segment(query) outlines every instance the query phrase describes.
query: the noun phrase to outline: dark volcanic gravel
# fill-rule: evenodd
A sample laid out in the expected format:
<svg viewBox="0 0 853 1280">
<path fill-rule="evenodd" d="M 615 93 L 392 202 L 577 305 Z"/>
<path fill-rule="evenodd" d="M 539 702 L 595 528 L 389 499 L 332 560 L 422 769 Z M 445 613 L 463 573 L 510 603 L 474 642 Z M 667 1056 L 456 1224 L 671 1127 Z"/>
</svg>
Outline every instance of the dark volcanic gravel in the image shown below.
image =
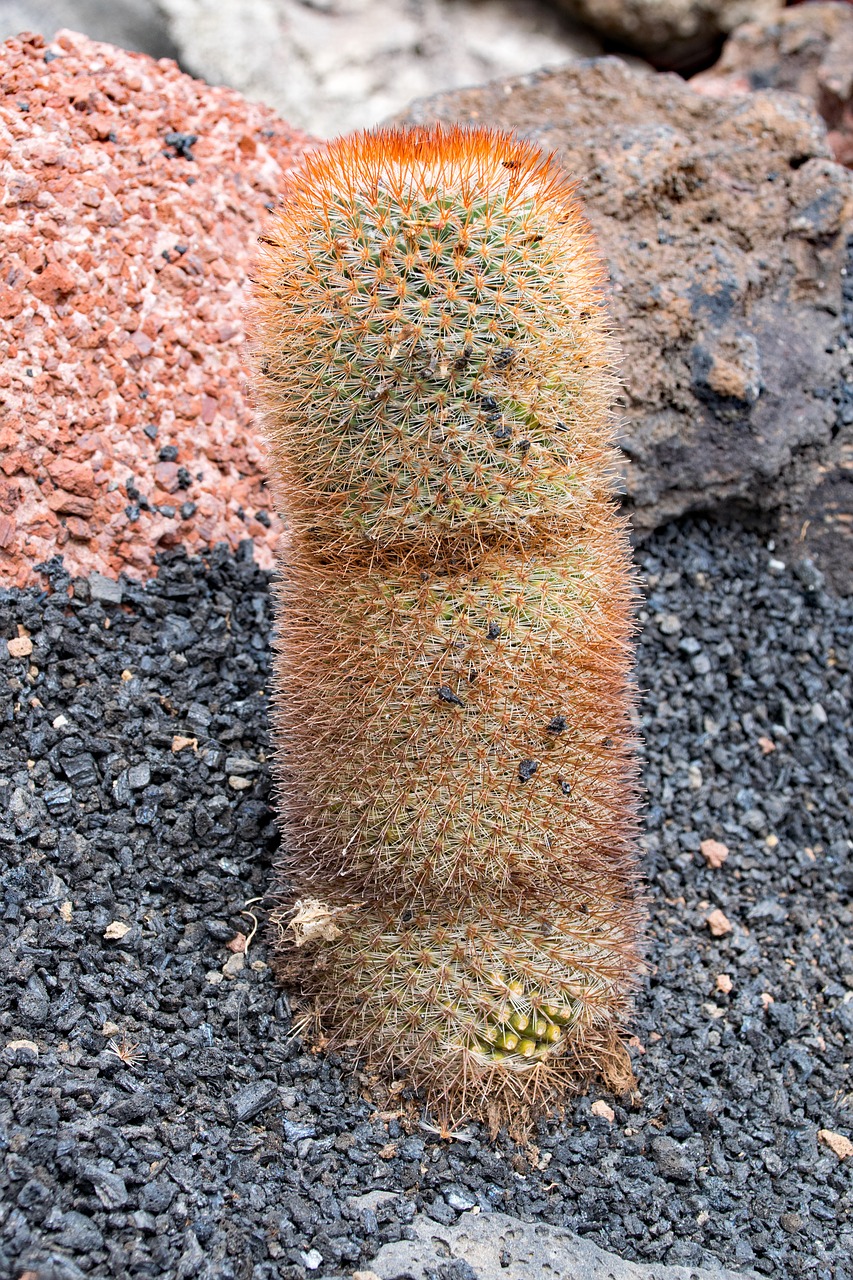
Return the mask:
<svg viewBox="0 0 853 1280">
<path fill-rule="evenodd" d="M 260 930 L 245 957 L 226 944 L 253 927 L 245 905 L 266 891 L 275 847 L 267 770 L 268 582 L 245 545 L 236 560 L 218 548 L 204 563 L 173 554 L 147 587 L 93 578 L 72 584 L 52 565 L 55 593 L 0 592 L 4 636 L 30 632 L 33 653 L 12 659 L 1 641 L 0 839 L 6 852 L 0 899 L 0 964 L 5 1002 L 0 1020 L 0 1141 L 5 1149 L 5 1183 L 0 1189 L 0 1274 L 54 1280 L 76 1277 L 233 1277 L 245 1280 L 345 1276 L 405 1230 L 418 1206 L 443 1223 L 473 1204 L 565 1225 L 630 1258 L 698 1263 L 716 1258 L 772 1276 L 851 1280 L 851 1167 L 816 1137 L 821 1128 L 851 1135 L 853 1011 L 850 886 L 851 682 L 849 670 L 853 600 L 830 597 L 808 563 L 783 567 L 755 534 L 698 525 L 663 531 L 639 555 L 648 593 L 638 678 L 644 690 L 651 975 L 638 1003 L 634 1057 L 642 1100 L 615 1108 L 615 1123 L 591 1114 L 593 1096 L 576 1101 L 565 1123 L 541 1126 L 533 1166 L 507 1141 L 470 1129 L 449 1143 L 374 1112 L 336 1059 L 312 1056 L 290 1034 L 287 1002 L 272 979 Z M 725 864 L 712 870 L 699 848 L 709 838 L 729 846 Z M 355 1198 L 381 1188 L 399 1195 L 378 1208 Z M 705 919 L 722 910 L 732 930 L 715 938 Z"/>
</svg>

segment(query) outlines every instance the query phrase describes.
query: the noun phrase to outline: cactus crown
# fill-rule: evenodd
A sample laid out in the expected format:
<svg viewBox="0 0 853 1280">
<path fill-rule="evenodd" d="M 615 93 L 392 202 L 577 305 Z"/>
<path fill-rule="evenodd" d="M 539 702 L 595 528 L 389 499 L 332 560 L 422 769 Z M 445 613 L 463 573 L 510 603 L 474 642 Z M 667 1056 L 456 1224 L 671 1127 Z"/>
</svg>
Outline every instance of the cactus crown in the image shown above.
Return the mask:
<svg viewBox="0 0 853 1280">
<path fill-rule="evenodd" d="M 291 517 L 316 530 L 325 547 L 379 546 L 496 545 L 565 526 L 567 518 L 581 519 L 591 492 L 600 492 L 600 457 L 594 478 L 587 472 L 590 452 L 606 447 L 610 385 L 606 372 L 611 356 L 597 287 L 602 274 L 571 184 L 535 146 L 500 133 L 435 129 L 410 131 L 384 130 L 335 143 L 308 160 L 265 237 L 259 270 L 260 385 L 266 403 L 272 448 L 287 490 Z"/>
</svg>

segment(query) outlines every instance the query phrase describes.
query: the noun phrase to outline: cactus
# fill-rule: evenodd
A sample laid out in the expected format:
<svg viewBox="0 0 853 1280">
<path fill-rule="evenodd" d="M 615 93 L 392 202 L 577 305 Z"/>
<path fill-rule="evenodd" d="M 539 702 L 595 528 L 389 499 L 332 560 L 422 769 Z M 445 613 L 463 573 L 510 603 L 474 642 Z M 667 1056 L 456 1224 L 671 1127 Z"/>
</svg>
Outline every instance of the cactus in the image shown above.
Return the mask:
<svg viewBox="0 0 853 1280">
<path fill-rule="evenodd" d="M 266 424 L 272 480 L 287 528 L 281 551 L 275 728 L 288 903 L 278 914 L 284 963 L 311 999 L 328 1044 L 351 1047 L 372 1065 L 408 1073 L 446 1124 L 463 1114 L 513 1122 L 551 1109 L 593 1074 L 627 1078 L 619 1034 L 636 976 L 641 912 L 634 848 L 637 786 L 630 717 L 632 586 L 627 536 L 612 497 L 614 355 L 603 298 L 601 265 L 571 184 L 550 157 L 509 134 L 439 128 L 378 131 L 339 140 L 303 160 L 261 242 L 253 314 L 256 382 Z"/>
</svg>

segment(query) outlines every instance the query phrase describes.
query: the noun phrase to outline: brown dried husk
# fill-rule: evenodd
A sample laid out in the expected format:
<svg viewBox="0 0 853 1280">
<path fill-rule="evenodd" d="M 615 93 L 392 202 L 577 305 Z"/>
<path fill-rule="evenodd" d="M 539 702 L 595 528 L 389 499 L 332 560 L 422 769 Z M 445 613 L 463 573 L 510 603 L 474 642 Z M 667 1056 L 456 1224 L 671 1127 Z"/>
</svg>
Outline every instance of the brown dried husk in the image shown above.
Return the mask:
<svg viewBox="0 0 853 1280">
<path fill-rule="evenodd" d="M 631 1083 L 619 1037 L 639 968 L 641 907 L 635 851 L 637 775 L 631 720 L 632 584 L 626 531 L 612 500 L 611 346 L 601 292 L 601 269 L 569 182 L 536 148 L 503 134 L 436 130 L 363 135 L 337 143 L 305 163 L 267 237 L 259 268 L 256 321 L 258 384 L 266 412 L 274 482 L 289 530 L 281 552 L 274 716 L 287 902 L 279 913 L 281 967 L 303 990 L 324 1043 L 348 1049 L 375 1068 L 406 1073 L 446 1125 L 471 1115 L 519 1128 L 598 1074 L 613 1086 Z M 437 176 L 464 210 L 502 184 L 524 195 L 520 261 L 528 239 L 538 246 L 511 347 L 493 327 L 472 374 L 456 351 L 478 350 L 476 328 L 438 339 L 427 374 L 414 363 L 394 365 L 398 399 L 359 400 L 354 368 L 371 367 L 383 320 L 391 333 L 388 349 L 399 362 L 399 316 L 387 287 L 394 257 L 377 258 L 382 287 L 351 316 L 346 245 L 337 281 L 312 270 L 312 245 L 330 242 L 325 204 L 343 187 L 368 203 L 390 173 L 398 200 Z M 563 1001 L 570 1010 L 551 1043 L 536 1040 L 535 1061 L 493 1047 L 511 1011 Z M 443 377 L 457 406 L 456 436 L 469 449 L 463 461 L 438 409 L 425 430 L 421 397 Z M 329 314 L 343 343 L 354 332 L 342 408 L 328 389 Z M 532 428 L 515 452 L 494 443 L 494 410 L 478 413 L 477 403 L 505 405 Z M 408 478 L 415 469 L 445 479 L 425 493 Z M 310 937 L 289 902 L 311 899 Z M 431 284 L 442 299 L 456 287 L 446 274 Z M 394 439 L 402 481 L 397 485 L 389 441 Z"/>
</svg>

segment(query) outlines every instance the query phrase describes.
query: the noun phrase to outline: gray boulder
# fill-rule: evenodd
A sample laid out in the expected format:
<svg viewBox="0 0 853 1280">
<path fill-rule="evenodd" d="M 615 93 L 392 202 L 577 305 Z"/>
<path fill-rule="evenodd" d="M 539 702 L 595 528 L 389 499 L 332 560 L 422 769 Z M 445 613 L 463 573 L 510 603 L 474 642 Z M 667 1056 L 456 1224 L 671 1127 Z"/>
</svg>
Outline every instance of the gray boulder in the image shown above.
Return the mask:
<svg viewBox="0 0 853 1280">
<path fill-rule="evenodd" d="M 244 0 L 239 4 L 224 4 L 216 0 L 160 0 L 184 66 L 212 84 L 227 84 L 275 108 L 287 121 L 321 137 L 371 125 L 423 93 L 474 83 L 600 52 L 602 47 L 593 33 L 570 25 L 532 0 L 339 0 Z"/>
<path fill-rule="evenodd" d="M 457 1221 L 443 1226 L 423 1213 L 416 1216 L 412 1224 L 417 1238 L 384 1245 L 367 1270 L 355 1274 L 364 1277 L 376 1276 L 381 1280 L 428 1280 L 435 1276 L 459 1277 L 468 1280 L 530 1280 L 534 1277 L 546 1277 L 550 1280 L 657 1280 L 758 1280 L 754 1273 L 734 1272 L 715 1266 L 700 1268 L 693 1266 L 644 1265 L 626 1261 L 567 1230 L 544 1223 L 529 1224 L 500 1213 L 479 1214 L 463 1213 Z"/>
<path fill-rule="evenodd" d="M 101 0 L 4 0 L 0 7 L 0 41 L 26 31 L 37 32 L 51 40 L 60 28 L 84 32 L 91 38 L 131 50 L 144 52 L 155 58 L 167 57 L 176 59 L 179 51 L 168 33 L 166 20 L 156 0 L 121 0 L 117 3 L 106 4 Z"/>
<path fill-rule="evenodd" d="M 670 68 L 697 62 L 713 52 L 720 39 L 744 22 L 769 19 L 784 7 L 784 0 L 555 0 L 558 6 L 571 17 L 587 23 L 600 34 L 643 54 L 658 65 Z"/>
</svg>

